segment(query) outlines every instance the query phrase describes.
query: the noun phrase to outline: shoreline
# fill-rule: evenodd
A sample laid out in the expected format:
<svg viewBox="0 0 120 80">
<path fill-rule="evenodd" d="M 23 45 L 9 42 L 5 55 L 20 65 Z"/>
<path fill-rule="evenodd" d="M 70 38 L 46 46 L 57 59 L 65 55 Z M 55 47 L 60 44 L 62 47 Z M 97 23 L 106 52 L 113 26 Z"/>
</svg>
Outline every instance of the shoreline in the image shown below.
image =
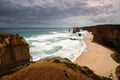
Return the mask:
<svg viewBox="0 0 120 80">
<path fill-rule="evenodd" d="M 80 54 L 76 55 L 75 58 L 74 57 L 71 61 L 74 63 L 79 56 L 81 56 L 86 49 L 87 45 L 86 47 L 86 44 L 84 40 L 82 41 L 83 47 L 80 52 Z"/>
<path fill-rule="evenodd" d="M 116 68 L 119 64 L 114 61 L 111 56 L 111 54 L 115 53 L 114 51 L 110 50 L 110 49 L 103 46 L 99 44 L 92 42 L 93 36 L 91 33 L 87 33 L 87 34 L 84 39 L 85 43 L 86 43 L 86 47 L 85 51 L 83 51 L 81 55 L 77 57 L 77 59 L 73 62 L 81 66 L 86 66 L 90 68 L 90 69 L 94 71 L 95 74 L 102 76 L 109 77 L 113 77 L 111 76 L 115 77 L 112 79 L 117 80 L 117 75 L 116 77 L 115 70 Z"/>
</svg>

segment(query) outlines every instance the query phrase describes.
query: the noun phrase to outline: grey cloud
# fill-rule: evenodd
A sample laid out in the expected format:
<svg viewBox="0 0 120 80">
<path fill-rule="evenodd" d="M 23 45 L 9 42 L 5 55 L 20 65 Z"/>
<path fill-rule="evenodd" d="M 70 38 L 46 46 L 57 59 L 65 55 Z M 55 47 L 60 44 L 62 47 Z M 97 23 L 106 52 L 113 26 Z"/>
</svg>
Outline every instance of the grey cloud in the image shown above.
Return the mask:
<svg viewBox="0 0 120 80">
<path fill-rule="evenodd" d="M 26 7 L 22 5 L 17 5 L 12 3 L 12 0 L 7 2 L 7 0 L 3 1 L 4 0 L 1 0 L 0 15 L 1 20 L 0 21 L 4 23 L 19 23 L 23 24 L 32 23 L 45 24 L 43 23 L 48 24 L 45 22 L 50 22 L 48 23 L 52 22 L 51 20 L 53 20 L 54 23 L 55 20 L 60 20 L 60 19 L 68 17 L 69 16 L 76 15 L 80 14 L 78 12 L 78 10 L 80 7 L 73 6 L 72 8 L 68 8 L 67 10 L 65 9 L 61 9 L 63 8 L 59 9 L 59 8 L 63 6 L 62 5 L 60 6 L 61 5 L 50 7 L 48 6 L 52 6 L 48 4 L 47 6 L 46 4 L 47 8 L 43 6 L 42 7 L 40 6 L 35 6 L 37 5 L 30 7 Z M 63 5 L 70 6 L 70 7 L 72 6 L 67 3 L 63 3 Z M 54 2 L 54 5 L 57 4 L 57 3 L 58 2 Z M 58 1 L 59 4 L 60 1 Z M 79 12 L 82 13 L 82 12 L 83 11 Z M 47 1 L 46 3 L 48 3 Z M 14 0 L 13 1 L 14 3 Z"/>
<path fill-rule="evenodd" d="M 120 18 L 119 17 L 120 13 L 118 12 L 110 12 L 112 13 L 108 13 L 97 16 L 93 18 L 91 18 L 91 22 L 92 21 L 95 23 L 99 23 L 108 24 L 106 23 L 110 24 L 108 23 L 113 24 L 120 24 L 119 20 L 120 22 Z"/>
<path fill-rule="evenodd" d="M 88 17 L 86 21 L 92 20 L 91 21 L 91 22 L 96 23 L 101 22 L 101 21 L 105 22 L 107 19 L 103 17 L 103 19 L 99 17 L 97 17 L 95 16 L 111 11 L 107 9 L 110 9 L 114 6 L 110 5 L 109 5 L 101 7 L 88 7 L 87 1 L 90 1 L 88 0 L 83 0 L 85 1 L 77 0 L 0 0 L 0 27 L 4 25 L 26 25 L 24 26 L 33 25 L 49 26 L 62 25 L 72 25 L 72 23 L 68 22 L 64 22 L 64 19 L 66 19 L 72 16 L 86 16 Z M 76 23 L 75 21 L 74 25 Z"/>
</svg>

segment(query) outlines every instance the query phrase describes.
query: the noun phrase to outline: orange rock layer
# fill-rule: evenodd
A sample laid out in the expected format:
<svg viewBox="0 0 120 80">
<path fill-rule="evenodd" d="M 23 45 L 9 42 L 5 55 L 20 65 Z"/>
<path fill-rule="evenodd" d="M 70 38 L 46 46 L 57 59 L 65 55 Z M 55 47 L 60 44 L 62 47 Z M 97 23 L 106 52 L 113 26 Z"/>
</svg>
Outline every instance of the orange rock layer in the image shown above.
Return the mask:
<svg viewBox="0 0 120 80">
<path fill-rule="evenodd" d="M 22 37 L 17 34 L 16 35 L 12 34 L 0 34 L 0 73 L 3 72 L 7 71 L 8 70 L 16 67 L 21 65 L 28 64 L 30 61 L 29 46 L 23 37 Z"/>
</svg>

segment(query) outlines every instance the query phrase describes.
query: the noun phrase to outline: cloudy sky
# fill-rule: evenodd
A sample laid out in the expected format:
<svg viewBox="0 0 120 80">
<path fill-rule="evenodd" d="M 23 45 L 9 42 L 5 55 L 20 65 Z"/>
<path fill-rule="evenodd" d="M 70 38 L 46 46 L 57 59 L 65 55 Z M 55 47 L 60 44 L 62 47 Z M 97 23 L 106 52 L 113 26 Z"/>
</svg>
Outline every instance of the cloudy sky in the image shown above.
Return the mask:
<svg viewBox="0 0 120 80">
<path fill-rule="evenodd" d="M 119 24 L 120 22 L 120 0 L 0 0 L 0 28 L 11 28 L 15 27 L 19 28 L 36 27 L 44 28 L 51 27 L 59 27 L 57 28 L 64 27 L 68 27 L 81 26 L 85 26 L 99 24 Z"/>
</svg>

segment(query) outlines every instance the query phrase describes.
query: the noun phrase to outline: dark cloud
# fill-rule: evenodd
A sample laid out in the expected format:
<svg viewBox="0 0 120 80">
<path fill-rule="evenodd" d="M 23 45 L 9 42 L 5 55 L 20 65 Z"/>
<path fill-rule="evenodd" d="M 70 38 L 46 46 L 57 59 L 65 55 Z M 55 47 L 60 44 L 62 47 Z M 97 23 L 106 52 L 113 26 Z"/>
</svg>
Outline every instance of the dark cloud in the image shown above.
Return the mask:
<svg viewBox="0 0 120 80">
<path fill-rule="evenodd" d="M 79 25 L 80 22 L 83 26 L 84 23 L 88 25 L 90 23 L 101 23 L 103 20 L 103 22 L 108 21 L 107 18 L 103 16 L 104 17 L 95 17 L 109 11 L 110 10 L 114 7 L 112 4 L 99 7 L 100 6 L 94 6 L 88 5 L 88 2 L 89 0 L 82 1 L 78 0 L 56 0 L 58 1 L 54 0 L 0 0 L 0 27 L 12 27 L 16 26 L 20 27 L 24 26 L 28 27 L 32 26 L 31 27 L 37 26 L 35 27 L 53 27 L 57 26 L 57 27 L 61 25 L 67 26 Z M 75 19 L 77 17 L 82 17 L 83 21 L 87 21 L 87 22 L 82 22 L 82 23 Z M 70 16 L 71 17 L 76 17 L 74 18 L 73 18 L 74 22 L 69 21 L 71 20 Z M 111 19 L 112 18 L 114 17 L 109 18 Z M 114 14 L 113 11 L 112 13 Z M 117 10 L 119 10 L 118 8 Z M 111 15 L 113 16 L 115 15 Z M 68 19 L 70 18 L 70 20 Z M 86 23 L 88 22 L 88 24 Z M 115 8 L 116 10 L 116 7 Z M 89 21 L 90 20 L 92 21 Z M 110 20 L 109 21 L 111 22 Z M 64 22 L 65 21 L 67 22 Z"/>
</svg>

